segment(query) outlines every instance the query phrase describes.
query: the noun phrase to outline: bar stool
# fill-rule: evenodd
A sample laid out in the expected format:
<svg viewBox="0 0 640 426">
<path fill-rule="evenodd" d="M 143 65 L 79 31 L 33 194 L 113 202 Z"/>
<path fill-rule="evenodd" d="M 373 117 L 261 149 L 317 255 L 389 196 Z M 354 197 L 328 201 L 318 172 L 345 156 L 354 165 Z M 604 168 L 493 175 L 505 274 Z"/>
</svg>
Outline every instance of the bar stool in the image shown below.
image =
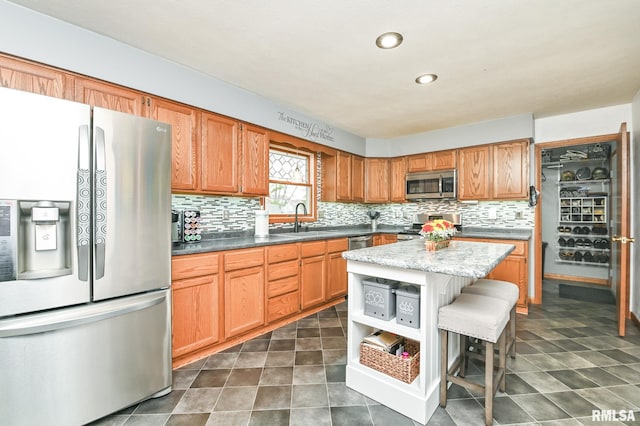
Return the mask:
<svg viewBox="0 0 640 426">
<path fill-rule="evenodd" d="M 505 330 L 509 317 L 510 306 L 502 299 L 467 293 L 462 293 L 450 304 L 439 308 L 438 323 L 441 343 L 440 364 L 441 379 L 440 386 L 440 406 L 446 407 L 448 382 L 454 383 L 476 392 L 484 392 L 485 400 L 485 425 L 491 425 L 493 421 L 493 399 L 498 388 L 504 392 L 506 388 L 506 347 Z M 486 345 L 485 358 L 485 375 L 484 386 L 464 379 L 464 365 L 467 353 L 461 340 L 460 345 L 460 356 L 456 359 L 451 368 L 448 368 L 448 336 L 449 332 L 457 333 L 460 337 L 466 336 L 479 339 Z M 499 365 L 494 374 L 494 346 L 497 342 L 499 350 Z M 458 369 L 463 375 L 454 375 Z"/>
<path fill-rule="evenodd" d="M 461 293 L 468 293 L 498 298 L 507 302 L 511 308 L 508 332 L 507 337 L 507 351 L 514 360 L 516 356 L 516 305 L 519 298 L 519 289 L 517 285 L 511 282 L 488 279 L 479 279 L 471 285 L 463 288 Z"/>
</svg>

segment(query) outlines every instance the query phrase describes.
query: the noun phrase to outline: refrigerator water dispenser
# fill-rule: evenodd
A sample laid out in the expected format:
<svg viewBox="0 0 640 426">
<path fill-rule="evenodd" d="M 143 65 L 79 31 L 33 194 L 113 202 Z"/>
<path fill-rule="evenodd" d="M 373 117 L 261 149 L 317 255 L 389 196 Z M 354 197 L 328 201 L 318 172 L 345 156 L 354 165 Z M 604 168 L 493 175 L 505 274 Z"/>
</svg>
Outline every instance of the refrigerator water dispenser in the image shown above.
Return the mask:
<svg viewBox="0 0 640 426">
<path fill-rule="evenodd" d="M 72 274 L 71 256 L 72 252 L 72 245 L 70 216 L 70 201 L 18 201 L 19 226 L 18 231 L 18 279 L 37 279 Z"/>
</svg>

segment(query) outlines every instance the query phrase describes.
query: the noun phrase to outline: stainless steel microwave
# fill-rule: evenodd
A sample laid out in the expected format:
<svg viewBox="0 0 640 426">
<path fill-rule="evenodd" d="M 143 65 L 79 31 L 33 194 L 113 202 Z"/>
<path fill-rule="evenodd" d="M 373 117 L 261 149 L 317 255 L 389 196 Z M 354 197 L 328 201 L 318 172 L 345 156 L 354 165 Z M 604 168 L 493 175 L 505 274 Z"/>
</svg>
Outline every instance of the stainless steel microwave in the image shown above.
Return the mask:
<svg viewBox="0 0 640 426">
<path fill-rule="evenodd" d="M 457 173 L 455 169 L 448 170 L 429 172 L 410 173 L 406 175 L 406 200 L 437 199 L 456 199 L 457 195 Z"/>
</svg>

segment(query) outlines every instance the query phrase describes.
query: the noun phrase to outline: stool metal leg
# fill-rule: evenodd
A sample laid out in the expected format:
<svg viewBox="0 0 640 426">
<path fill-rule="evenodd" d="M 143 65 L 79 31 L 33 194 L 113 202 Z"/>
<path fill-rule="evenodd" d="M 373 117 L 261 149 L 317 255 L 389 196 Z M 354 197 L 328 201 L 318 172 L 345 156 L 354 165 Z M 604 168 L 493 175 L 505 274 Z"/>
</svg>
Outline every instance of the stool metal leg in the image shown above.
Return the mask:
<svg viewBox="0 0 640 426">
<path fill-rule="evenodd" d="M 440 389 L 440 406 L 444 408 L 447 403 L 447 393 L 448 371 L 448 331 L 441 329 L 440 332 L 441 345 L 440 358 L 440 372 L 441 376 Z"/>
</svg>

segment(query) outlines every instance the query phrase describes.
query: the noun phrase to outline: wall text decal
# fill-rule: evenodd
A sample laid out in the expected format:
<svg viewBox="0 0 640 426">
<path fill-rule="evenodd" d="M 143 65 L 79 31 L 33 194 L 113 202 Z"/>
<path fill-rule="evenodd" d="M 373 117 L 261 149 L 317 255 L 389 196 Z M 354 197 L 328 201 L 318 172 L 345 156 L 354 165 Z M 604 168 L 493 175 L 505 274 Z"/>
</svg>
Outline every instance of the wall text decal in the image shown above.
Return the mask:
<svg viewBox="0 0 640 426">
<path fill-rule="evenodd" d="M 290 125 L 299 132 L 302 137 L 315 141 L 321 140 L 334 142 L 333 128 L 327 125 L 323 125 L 313 122 L 300 120 L 287 114 L 284 112 L 278 112 L 278 120 L 282 121 Z"/>
</svg>

